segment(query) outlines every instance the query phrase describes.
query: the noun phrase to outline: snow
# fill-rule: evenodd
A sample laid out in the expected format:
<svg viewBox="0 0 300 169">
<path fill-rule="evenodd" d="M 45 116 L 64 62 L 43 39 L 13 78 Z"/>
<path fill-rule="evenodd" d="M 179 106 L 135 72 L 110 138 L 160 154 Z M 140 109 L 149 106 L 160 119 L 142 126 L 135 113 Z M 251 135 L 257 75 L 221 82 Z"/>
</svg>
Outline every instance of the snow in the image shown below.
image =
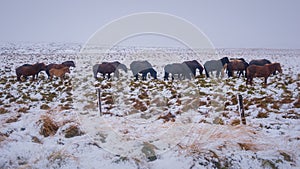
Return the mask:
<svg viewBox="0 0 300 169">
<path fill-rule="evenodd" d="M 299 58 L 300 50 L 278 49 L 216 49 L 217 54 L 198 49 L 193 52 L 187 49 L 175 48 L 159 48 L 115 47 L 109 55 L 101 52 L 98 56 L 77 54 L 81 51 L 81 44 L 44 43 L 34 44 L 35 43 L 13 44 L 0 44 L 0 70 L 1 74 L 0 83 L 0 126 L 0 168 L 162 168 L 275 168 L 300 168 L 300 127 L 299 123 L 300 109 L 294 105 L 299 98 L 300 85 L 299 78 L 300 69 Z M 263 80 L 259 78 L 254 78 L 254 86 L 246 86 L 244 78 L 229 78 L 225 77 L 221 79 L 198 77 L 192 80 L 185 80 L 163 81 L 163 66 L 167 63 L 196 59 L 203 65 L 207 60 L 220 58 L 225 56 L 232 57 L 243 57 L 248 61 L 259 58 L 265 58 L 275 62 L 280 62 L 284 73 L 269 77 L 267 86 L 262 85 Z M 94 81 L 91 65 L 106 60 L 118 60 L 128 67 L 132 60 L 139 60 L 143 58 L 149 60 L 157 71 L 159 80 L 134 81 L 130 70 L 126 73 L 121 71 L 120 79 Z M 31 82 L 30 78 L 25 82 L 16 82 L 15 68 L 26 63 L 43 62 L 47 64 L 52 63 L 59 63 L 68 60 L 74 60 L 76 65 L 63 83 L 58 79 L 50 81 L 45 73 L 40 73 L 37 81 Z M 43 136 L 40 131 L 43 124 L 42 119 L 47 116 L 59 127 L 53 136 Z M 239 124 L 240 118 L 236 101 L 238 94 L 242 94 L 245 104 L 246 125 Z M 66 132 L 72 126 L 78 126 L 83 133 L 69 138 L 65 137 Z M 96 89 L 101 86 L 103 117 L 99 114 Z M 174 116 L 166 120 L 168 113 Z M 42 107 L 48 105 L 49 109 Z"/>
</svg>

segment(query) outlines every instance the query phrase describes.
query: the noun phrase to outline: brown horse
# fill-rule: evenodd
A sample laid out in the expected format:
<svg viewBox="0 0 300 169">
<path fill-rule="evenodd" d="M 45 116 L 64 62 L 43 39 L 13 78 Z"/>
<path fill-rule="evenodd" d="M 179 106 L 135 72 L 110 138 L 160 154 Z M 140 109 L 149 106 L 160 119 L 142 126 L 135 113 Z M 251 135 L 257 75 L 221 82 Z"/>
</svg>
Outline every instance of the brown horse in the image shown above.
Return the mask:
<svg viewBox="0 0 300 169">
<path fill-rule="evenodd" d="M 244 76 L 244 71 L 246 72 L 245 77 L 247 77 L 247 73 L 246 70 L 249 65 L 244 59 L 233 59 L 235 60 L 230 60 L 230 62 L 224 65 L 224 69 L 228 69 L 227 70 L 228 77 L 232 77 L 233 75 L 233 71 L 237 71 L 239 75 L 238 76 L 239 78 L 242 73 Z"/>
<path fill-rule="evenodd" d="M 278 72 L 282 73 L 282 71 L 280 63 L 273 63 L 271 64 L 267 64 L 263 66 L 251 65 L 247 68 L 247 79 L 246 84 L 250 83 L 251 86 L 252 84 L 253 78 L 256 77 L 263 77 L 265 78 L 264 83 L 267 84 L 267 79 L 271 74 L 277 70 Z"/>
<path fill-rule="evenodd" d="M 29 65 L 31 64 L 26 64 L 21 66 L 17 68 L 16 69 L 17 80 L 20 81 L 21 81 L 21 76 L 24 76 L 27 80 L 27 76 L 31 76 L 32 74 L 32 81 L 34 81 L 35 77 L 36 76 L 37 76 L 39 72 L 44 70 L 46 69 L 46 65 L 43 63 L 35 63 L 37 64 Z"/>
<path fill-rule="evenodd" d="M 54 68 L 59 69 L 63 68 L 64 67 L 75 67 L 75 63 L 72 61 L 66 61 L 61 64 L 55 64 L 53 63 L 46 66 L 46 71 L 45 69 L 47 76 L 48 74 L 48 78 L 50 78 L 50 72 L 49 74 L 50 69 Z"/>
<path fill-rule="evenodd" d="M 54 75 L 55 76 L 60 77 L 61 81 L 65 80 L 63 79 L 65 74 L 68 73 L 70 73 L 69 67 L 65 66 L 67 67 L 60 68 L 56 69 L 58 68 L 53 68 L 49 71 L 50 75 L 50 76 L 51 81 Z"/>
</svg>

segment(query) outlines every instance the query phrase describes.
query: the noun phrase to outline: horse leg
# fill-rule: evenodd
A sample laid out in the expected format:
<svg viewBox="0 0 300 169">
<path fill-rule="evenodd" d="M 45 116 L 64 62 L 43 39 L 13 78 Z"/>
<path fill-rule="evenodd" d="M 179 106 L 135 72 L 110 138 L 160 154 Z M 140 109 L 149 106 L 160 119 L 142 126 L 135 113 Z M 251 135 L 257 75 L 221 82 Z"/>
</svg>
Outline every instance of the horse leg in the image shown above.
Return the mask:
<svg viewBox="0 0 300 169">
<path fill-rule="evenodd" d="M 147 73 L 142 73 L 142 80 L 146 80 Z"/>
<path fill-rule="evenodd" d="M 48 77 L 48 80 L 50 78 L 50 74 L 48 69 L 47 68 L 46 73 Z"/>
<path fill-rule="evenodd" d="M 138 78 L 138 74 L 135 75 L 135 79 L 137 82 Z"/>
<path fill-rule="evenodd" d="M 168 78 L 169 74 L 166 72 L 165 71 L 164 80 L 168 80 Z"/>
<path fill-rule="evenodd" d="M 265 77 L 265 82 L 264 80 L 265 85 L 267 85 L 267 81 L 268 77 Z"/>
<path fill-rule="evenodd" d="M 219 69 L 216 73 L 216 77 L 219 78 L 220 73 Z"/>
<path fill-rule="evenodd" d="M 114 70 L 116 71 L 114 72 L 116 77 L 119 79 L 119 71 L 118 70 Z"/>
<path fill-rule="evenodd" d="M 108 73 L 108 79 L 112 78 L 111 77 L 110 73 Z"/>
</svg>

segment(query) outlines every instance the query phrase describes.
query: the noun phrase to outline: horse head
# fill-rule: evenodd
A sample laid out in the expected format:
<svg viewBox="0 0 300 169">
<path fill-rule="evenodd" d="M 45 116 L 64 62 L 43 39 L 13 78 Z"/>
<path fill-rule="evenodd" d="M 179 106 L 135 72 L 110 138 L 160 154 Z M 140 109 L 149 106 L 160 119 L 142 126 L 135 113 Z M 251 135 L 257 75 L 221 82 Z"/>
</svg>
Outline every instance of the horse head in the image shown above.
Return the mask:
<svg viewBox="0 0 300 169">
<path fill-rule="evenodd" d="M 151 76 L 155 79 L 157 79 L 157 72 L 152 68 L 151 67 L 150 71 L 149 71 Z"/>
<path fill-rule="evenodd" d="M 126 65 L 120 63 L 118 66 L 118 69 L 121 69 L 127 73 L 128 69 L 127 69 Z"/>
<path fill-rule="evenodd" d="M 36 63 L 37 67 L 39 71 L 45 71 L 46 69 L 46 65 L 43 63 Z"/>
<path fill-rule="evenodd" d="M 276 70 L 280 73 L 282 73 L 282 69 L 280 63 L 275 63 L 275 70 Z"/>
<path fill-rule="evenodd" d="M 228 58 L 229 57 L 224 57 L 221 59 L 222 65 L 226 65 L 225 64 L 230 62 Z"/>
</svg>

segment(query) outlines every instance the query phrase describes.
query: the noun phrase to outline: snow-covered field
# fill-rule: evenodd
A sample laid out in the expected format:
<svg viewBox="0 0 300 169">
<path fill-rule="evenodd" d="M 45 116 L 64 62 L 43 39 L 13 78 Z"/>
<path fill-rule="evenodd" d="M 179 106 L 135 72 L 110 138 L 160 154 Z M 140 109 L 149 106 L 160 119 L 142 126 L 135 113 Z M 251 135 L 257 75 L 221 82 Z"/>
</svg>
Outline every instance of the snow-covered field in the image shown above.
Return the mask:
<svg viewBox="0 0 300 169">
<path fill-rule="evenodd" d="M 0 45 L 0 121 L 0 168 L 300 168 L 300 60 L 300 50 L 258 49 L 217 49 L 217 54 L 197 50 L 193 51 L 175 48 L 153 48 L 121 47 L 109 54 L 89 55 L 79 54 L 81 46 L 77 44 L 30 44 L 10 44 Z M 280 62 L 284 73 L 269 77 L 267 87 L 262 84 L 263 80 L 255 77 L 253 86 L 246 86 L 244 78 L 212 78 L 208 79 L 203 76 L 198 76 L 192 80 L 163 81 L 162 66 L 176 61 L 197 59 L 202 65 L 209 59 L 218 59 L 225 56 L 237 58 L 242 57 L 249 61 L 258 58 L 265 58 L 275 62 Z M 145 59 L 150 61 L 158 72 L 158 80 L 134 81 L 131 71 L 121 73 L 121 79 L 105 80 L 95 80 L 92 75 L 92 65 L 103 60 L 110 61 L 118 60 L 128 67 L 131 61 Z M 15 68 L 26 63 L 44 62 L 45 64 L 60 63 L 68 60 L 75 61 L 76 66 L 62 83 L 59 78 L 50 82 L 44 72 L 40 73 L 38 80 L 31 82 L 30 78 L 25 82 L 16 82 Z M 237 94 L 241 94 L 244 99 L 246 125 L 240 124 L 240 115 L 238 109 Z M 97 88 L 101 88 L 101 99 L 103 116 L 99 116 Z"/>
</svg>

